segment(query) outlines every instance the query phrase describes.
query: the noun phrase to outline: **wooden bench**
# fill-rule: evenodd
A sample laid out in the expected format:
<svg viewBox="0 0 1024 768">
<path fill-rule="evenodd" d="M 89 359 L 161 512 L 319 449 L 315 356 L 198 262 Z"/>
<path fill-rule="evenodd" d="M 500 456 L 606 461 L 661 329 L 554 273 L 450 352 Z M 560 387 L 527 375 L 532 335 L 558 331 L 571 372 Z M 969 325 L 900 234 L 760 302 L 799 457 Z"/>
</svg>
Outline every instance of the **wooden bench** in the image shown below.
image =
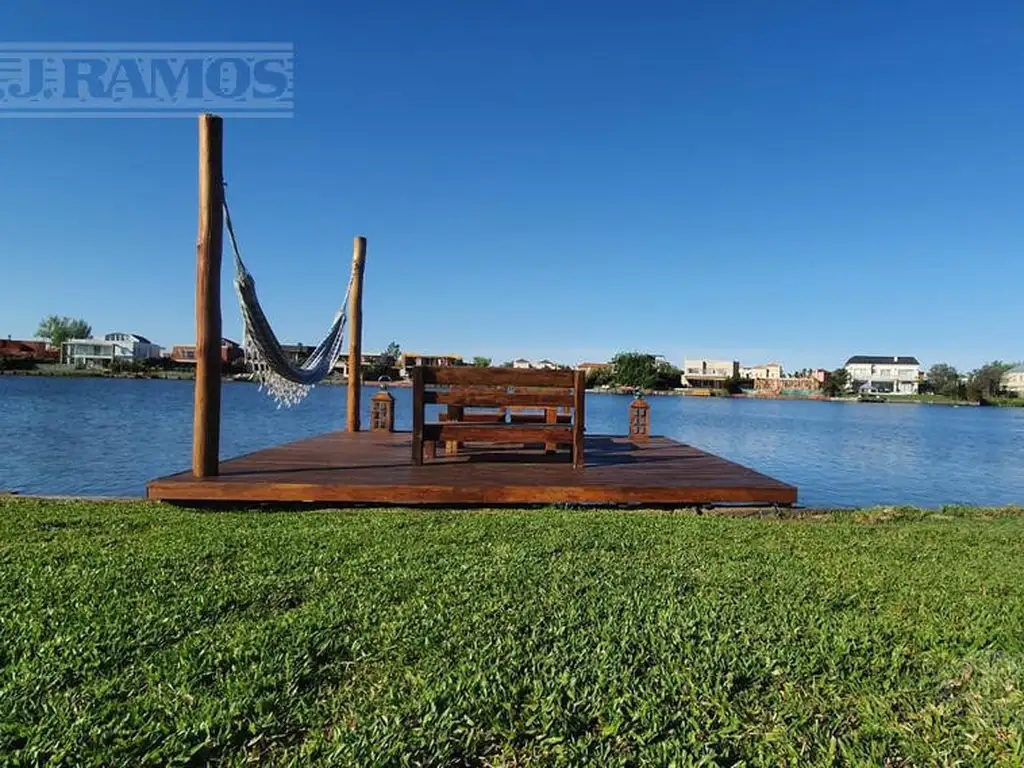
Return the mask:
<svg viewBox="0 0 1024 768">
<path fill-rule="evenodd" d="M 424 454 L 433 458 L 438 442 L 443 442 L 450 453 L 463 443 L 476 442 L 503 444 L 543 444 L 548 451 L 555 451 L 560 444 L 570 446 L 573 467 L 582 467 L 584 463 L 585 372 L 579 371 L 453 366 L 417 367 L 412 369 L 413 397 L 412 459 L 415 465 L 423 464 Z M 506 421 L 506 411 L 514 408 L 527 408 L 541 411 L 538 419 Z M 442 422 L 426 423 L 427 405 L 446 405 Z M 498 408 L 498 413 L 484 415 L 466 414 L 465 408 Z M 572 410 L 567 420 L 559 409 Z"/>
</svg>

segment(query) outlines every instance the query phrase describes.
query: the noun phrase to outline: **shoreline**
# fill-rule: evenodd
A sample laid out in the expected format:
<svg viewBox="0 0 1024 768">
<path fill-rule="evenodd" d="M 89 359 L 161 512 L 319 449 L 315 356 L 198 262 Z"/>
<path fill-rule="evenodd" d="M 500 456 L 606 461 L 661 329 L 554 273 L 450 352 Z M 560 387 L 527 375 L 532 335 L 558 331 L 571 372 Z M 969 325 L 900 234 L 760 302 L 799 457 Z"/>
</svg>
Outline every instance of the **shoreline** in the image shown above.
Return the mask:
<svg viewBox="0 0 1024 768">
<path fill-rule="evenodd" d="M 484 511 L 496 513 L 516 513 L 529 512 L 540 514 L 552 509 L 566 510 L 576 508 L 581 514 L 606 513 L 674 515 L 686 514 L 714 517 L 799 519 L 870 513 L 896 515 L 915 514 L 942 517 L 955 513 L 966 514 L 983 513 L 1024 517 L 1024 507 L 1019 504 L 976 504 L 948 503 L 932 506 L 909 504 L 882 503 L 871 505 L 829 506 L 800 506 L 784 507 L 760 504 L 716 504 L 700 505 L 688 504 L 675 507 L 621 507 L 613 505 L 594 507 L 584 504 L 557 503 L 526 506 L 519 504 L 497 504 L 458 508 L 459 512 L 470 513 Z M 177 505 L 140 496 L 91 496 L 48 494 L 26 494 L 0 489 L 0 503 L 21 501 L 78 504 L 124 504 L 171 507 Z M 295 511 L 340 510 L 374 512 L 390 509 L 406 512 L 414 511 L 426 514 L 451 511 L 447 508 L 411 510 L 400 505 L 365 508 L 340 503 L 316 502 L 297 504 L 293 502 L 247 504 L 240 502 L 226 505 L 221 511 L 261 509 L 271 511 L 276 507 L 286 507 Z"/>
<path fill-rule="evenodd" d="M 985 403 L 965 400 L 956 400 L 930 395 L 898 395 L 886 396 L 885 402 L 863 403 L 855 396 L 847 397 L 832 397 L 817 395 L 720 394 L 704 390 L 667 389 L 643 391 L 643 397 L 685 397 L 744 400 L 831 402 L 873 405 L 921 405 L 955 407 L 1001 407 L 1005 408 L 1024 407 L 1024 398 L 998 398 Z M 38 370 L 10 369 L 0 371 L 0 376 L 82 379 L 195 381 L 195 373 L 188 371 L 111 372 L 88 370 Z M 636 390 L 628 387 L 588 388 L 586 393 L 633 396 Z M 222 383 L 252 383 L 243 373 L 221 376 Z M 343 377 L 325 379 L 316 386 L 344 386 L 348 383 Z M 411 388 L 411 382 L 402 380 L 388 381 L 387 388 Z M 362 385 L 367 388 L 376 388 L 381 382 L 363 379 Z"/>
</svg>

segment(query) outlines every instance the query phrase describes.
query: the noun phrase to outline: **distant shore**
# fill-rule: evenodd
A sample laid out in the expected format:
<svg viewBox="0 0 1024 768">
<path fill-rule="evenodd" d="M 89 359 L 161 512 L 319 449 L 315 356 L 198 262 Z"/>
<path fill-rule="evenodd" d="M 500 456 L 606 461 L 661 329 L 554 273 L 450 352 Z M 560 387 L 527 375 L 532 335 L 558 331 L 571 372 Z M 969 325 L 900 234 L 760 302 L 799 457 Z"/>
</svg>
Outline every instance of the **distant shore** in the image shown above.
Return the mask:
<svg viewBox="0 0 1024 768">
<path fill-rule="evenodd" d="M 0 376 L 46 377 L 57 378 L 146 379 L 165 380 L 195 380 L 194 370 L 157 370 L 133 372 L 115 372 L 93 369 L 77 369 L 55 366 L 46 368 L 0 370 Z M 670 390 L 642 390 L 645 397 L 669 396 L 772 401 L 787 400 L 851 403 L 862 404 L 856 396 L 832 397 L 821 395 L 752 394 L 748 392 L 733 394 L 715 391 L 678 388 Z M 983 402 L 956 400 L 938 395 L 921 394 L 917 395 L 886 395 L 884 402 L 871 404 L 898 405 L 937 405 L 951 407 L 977 407 L 982 406 L 1005 407 L 1024 407 L 1024 398 L 998 398 Z M 636 390 L 628 387 L 600 387 L 587 389 L 589 393 L 633 396 Z M 321 382 L 319 386 L 345 386 L 348 380 L 340 376 L 332 376 Z M 250 382 L 248 374 L 228 374 L 221 377 L 224 382 Z M 409 388 L 412 382 L 403 380 L 386 381 L 388 388 Z M 362 383 L 367 388 L 376 387 L 381 382 L 365 379 Z"/>
</svg>

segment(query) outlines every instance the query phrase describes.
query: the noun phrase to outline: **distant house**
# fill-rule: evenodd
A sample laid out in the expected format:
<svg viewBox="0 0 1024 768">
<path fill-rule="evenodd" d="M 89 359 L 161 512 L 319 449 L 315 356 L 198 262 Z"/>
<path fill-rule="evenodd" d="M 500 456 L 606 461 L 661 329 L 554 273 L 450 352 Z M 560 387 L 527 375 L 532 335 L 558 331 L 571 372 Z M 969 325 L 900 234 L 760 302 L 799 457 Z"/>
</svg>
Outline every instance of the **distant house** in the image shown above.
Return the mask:
<svg viewBox="0 0 1024 768">
<path fill-rule="evenodd" d="M 365 353 L 361 355 L 360 369 L 362 377 L 365 379 L 366 375 L 379 364 L 383 356 L 383 353 Z M 336 361 L 334 367 L 334 371 L 339 372 L 343 378 L 348 379 L 349 373 L 349 365 L 348 356 L 346 353 Z M 387 376 L 392 376 L 398 371 L 394 371 Z M 394 367 L 398 368 L 397 361 Z"/>
<path fill-rule="evenodd" d="M 611 363 L 583 362 L 576 366 L 576 369 L 587 372 L 609 370 L 613 367 Z"/>
<path fill-rule="evenodd" d="M 464 364 L 462 356 L 456 355 L 426 355 L 418 353 L 402 353 L 399 359 L 399 373 L 402 378 L 409 378 L 411 374 L 410 372 L 412 368 L 422 366 L 436 367 L 445 366 L 459 366 Z"/>
<path fill-rule="evenodd" d="M 739 361 L 704 359 L 685 359 L 681 379 L 681 386 L 706 389 L 727 389 L 729 379 L 739 376 Z"/>
<path fill-rule="evenodd" d="M 58 360 L 61 352 L 45 341 L 35 340 L 14 340 L 9 338 L 5 340 L 0 339 L 0 358 L 13 358 L 27 360 Z"/>
<path fill-rule="evenodd" d="M 552 361 L 545 359 L 543 359 L 533 364 L 533 368 L 551 370 L 560 368 L 558 364 Z"/>
<path fill-rule="evenodd" d="M 512 362 L 512 368 L 528 369 L 533 367 L 532 362 L 526 359 L 520 358 Z"/>
<path fill-rule="evenodd" d="M 174 363 L 187 365 L 196 363 L 196 346 L 192 345 L 174 345 L 170 352 L 169 357 Z M 224 338 L 221 345 L 221 357 L 222 363 L 229 365 L 243 358 L 244 352 L 239 344 L 229 339 Z"/>
<path fill-rule="evenodd" d="M 740 366 L 738 373 L 739 378 L 752 381 L 775 380 L 781 379 L 783 374 L 783 367 L 781 363 L 773 362 L 751 366 Z"/>
<path fill-rule="evenodd" d="M 1001 382 L 1004 389 L 1015 394 L 1019 397 L 1024 397 L 1024 363 L 1013 367 L 1004 374 Z"/>
<path fill-rule="evenodd" d="M 300 365 L 304 363 L 315 350 L 314 346 L 300 344 L 282 344 L 281 349 L 288 361 L 295 365 Z"/>
<path fill-rule="evenodd" d="M 861 392 L 887 394 L 915 394 L 919 393 L 920 372 L 920 363 L 915 357 L 905 356 L 881 356 L 859 355 L 849 358 L 844 366 L 848 374 L 852 386 Z"/>
<path fill-rule="evenodd" d="M 79 367 L 108 367 L 113 361 L 125 362 L 160 358 L 162 347 L 137 334 L 116 332 L 107 334 L 101 339 L 73 339 L 62 343 L 61 360 L 64 364 Z"/>
</svg>

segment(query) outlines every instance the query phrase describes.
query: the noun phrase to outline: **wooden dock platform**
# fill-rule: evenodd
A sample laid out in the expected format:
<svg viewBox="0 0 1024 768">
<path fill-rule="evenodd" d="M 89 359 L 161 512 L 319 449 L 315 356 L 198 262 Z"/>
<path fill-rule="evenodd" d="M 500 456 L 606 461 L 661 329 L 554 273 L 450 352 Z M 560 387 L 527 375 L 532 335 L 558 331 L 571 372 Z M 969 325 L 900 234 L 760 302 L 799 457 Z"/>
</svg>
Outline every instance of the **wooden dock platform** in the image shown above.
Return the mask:
<svg viewBox="0 0 1024 768">
<path fill-rule="evenodd" d="M 147 498 L 183 502 L 313 502 L 394 505 L 484 505 L 577 503 L 582 504 L 676 506 L 722 504 L 795 505 L 798 489 L 743 466 L 661 436 L 634 443 L 624 436 L 586 436 L 586 467 L 573 470 L 564 452 L 550 457 L 541 450 L 469 448 L 452 457 L 441 456 L 418 467 L 411 462 L 411 433 L 363 432 L 335 432 L 263 450 L 221 462 L 219 476 L 195 479 L 189 471 L 157 479 L 148 483 Z"/>
</svg>

